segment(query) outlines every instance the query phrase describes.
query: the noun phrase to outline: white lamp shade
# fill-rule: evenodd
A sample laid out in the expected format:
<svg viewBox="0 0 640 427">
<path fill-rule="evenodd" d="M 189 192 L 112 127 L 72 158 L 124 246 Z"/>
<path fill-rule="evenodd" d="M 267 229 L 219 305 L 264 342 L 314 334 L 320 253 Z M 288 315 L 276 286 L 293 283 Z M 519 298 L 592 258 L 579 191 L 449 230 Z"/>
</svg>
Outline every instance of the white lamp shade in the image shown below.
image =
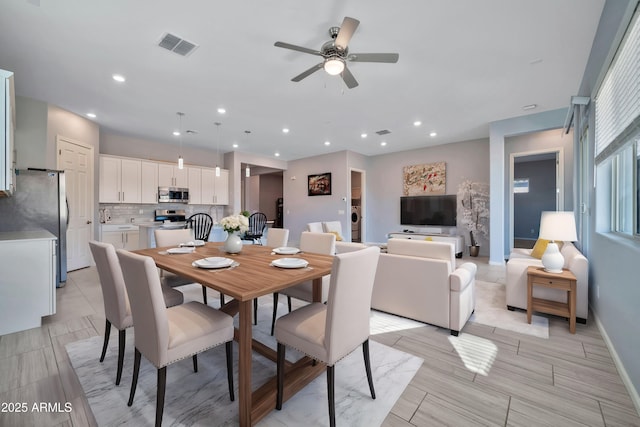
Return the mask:
<svg viewBox="0 0 640 427">
<path fill-rule="evenodd" d="M 564 265 L 564 258 L 557 245 L 554 241 L 576 241 L 577 237 L 574 213 L 570 211 L 545 211 L 541 214 L 539 238 L 550 240 L 544 253 L 541 260 L 546 271 L 553 273 L 561 273 Z"/>
<path fill-rule="evenodd" d="M 576 226 L 574 213 L 570 211 L 545 211 L 541 214 L 539 238 L 556 241 L 568 241 L 572 242 L 577 240 Z"/>
<path fill-rule="evenodd" d="M 327 59 L 324 63 L 324 68 L 327 73 L 331 75 L 336 75 L 340 74 L 344 70 L 345 66 L 344 62 L 340 59 L 334 58 L 329 58 L 331 59 Z"/>
<path fill-rule="evenodd" d="M 180 156 L 178 160 L 178 167 L 179 169 L 183 169 L 184 167 L 184 162 L 182 156 Z"/>
</svg>

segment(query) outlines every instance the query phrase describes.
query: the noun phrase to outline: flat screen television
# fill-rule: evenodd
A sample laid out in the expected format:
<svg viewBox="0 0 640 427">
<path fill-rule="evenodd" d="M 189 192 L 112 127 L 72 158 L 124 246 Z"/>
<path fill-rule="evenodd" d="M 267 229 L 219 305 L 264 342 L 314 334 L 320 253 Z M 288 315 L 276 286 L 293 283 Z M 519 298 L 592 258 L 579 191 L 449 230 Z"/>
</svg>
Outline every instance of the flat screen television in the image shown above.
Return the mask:
<svg viewBox="0 0 640 427">
<path fill-rule="evenodd" d="M 457 195 L 435 195 L 433 196 L 407 196 L 401 197 L 400 204 L 401 225 L 418 225 L 441 226 L 456 226 L 457 206 Z"/>
</svg>

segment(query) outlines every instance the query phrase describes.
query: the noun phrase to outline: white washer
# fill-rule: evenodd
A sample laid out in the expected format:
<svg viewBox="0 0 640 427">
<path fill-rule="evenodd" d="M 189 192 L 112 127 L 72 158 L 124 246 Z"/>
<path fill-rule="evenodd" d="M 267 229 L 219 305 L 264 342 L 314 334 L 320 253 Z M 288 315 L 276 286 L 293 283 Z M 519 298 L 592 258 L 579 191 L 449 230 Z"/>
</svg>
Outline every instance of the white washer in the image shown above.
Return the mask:
<svg viewBox="0 0 640 427">
<path fill-rule="evenodd" d="M 357 242 L 361 242 L 361 210 L 360 206 L 351 206 L 351 223 L 352 241 Z"/>
</svg>

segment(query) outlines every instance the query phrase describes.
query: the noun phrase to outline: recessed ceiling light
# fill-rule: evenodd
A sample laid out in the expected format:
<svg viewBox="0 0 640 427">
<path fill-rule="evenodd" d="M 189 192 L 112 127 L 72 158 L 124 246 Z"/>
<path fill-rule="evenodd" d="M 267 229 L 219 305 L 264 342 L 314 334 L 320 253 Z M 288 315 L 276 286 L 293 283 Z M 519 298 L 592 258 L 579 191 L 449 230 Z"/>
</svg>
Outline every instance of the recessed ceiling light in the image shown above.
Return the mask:
<svg viewBox="0 0 640 427">
<path fill-rule="evenodd" d="M 91 118 L 96 118 L 96 114 L 92 113 L 88 113 L 85 115 Z"/>
<path fill-rule="evenodd" d="M 274 155 L 277 157 L 281 156 L 280 155 L 279 151 L 278 153 L 277 151 Z"/>
<path fill-rule="evenodd" d="M 382 146 L 386 146 L 387 144 L 387 142 L 383 141 L 379 144 Z"/>
<path fill-rule="evenodd" d="M 417 127 L 421 126 L 422 122 L 420 121 L 414 121 L 413 125 L 416 127 Z"/>
<path fill-rule="evenodd" d="M 436 137 L 437 135 L 438 134 L 434 131 L 433 131 L 428 135 L 431 137 Z"/>
<path fill-rule="evenodd" d="M 232 146 L 234 147 L 232 148 L 238 148 L 238 144 L 236 143 L 235 142 Z"/>
<path fill-rule="evenodd" d="M 368 134 L 367 136 L 367 133 L 363 133 L 360 135 L 362 139 L 367 138 Z"/>
<path fill-rule="evenodd" d="M 173 135 L 176 136 L 180 136 L 180 132 L 178 131 L 173 131 Z"/>
<path fill-rule="evenodd" d="M 120 82 L 122 82 L 121 83 L 126 81 L 125 77 L 119 74 L 113 74 L 112 77 L 115 81 Z"/>
<path fill-rule="evenodd" d="M 219 114 L 224 114 L 226 113 L 226 109 L 224 108 L 218 108 L 217 111 Z"/>
<path fill-rule="evenodd" d="M 325 141 L 324 144 L 326 146 L 328 146 L 332 143 L 329 141 Z"/>
<path fill-rule="evenodd" d="M 282 131 L 284 133 L 289 133 L 290 129 L 289 131 L 289 128 L 283 128 Z"/>
<path fill-rule="evenodd" d="M 537 104 L 528 104 L 530 105 L 526 105 L 521 108 L 524 110 L 531 110 L 537 108 Z"/>
</svg>

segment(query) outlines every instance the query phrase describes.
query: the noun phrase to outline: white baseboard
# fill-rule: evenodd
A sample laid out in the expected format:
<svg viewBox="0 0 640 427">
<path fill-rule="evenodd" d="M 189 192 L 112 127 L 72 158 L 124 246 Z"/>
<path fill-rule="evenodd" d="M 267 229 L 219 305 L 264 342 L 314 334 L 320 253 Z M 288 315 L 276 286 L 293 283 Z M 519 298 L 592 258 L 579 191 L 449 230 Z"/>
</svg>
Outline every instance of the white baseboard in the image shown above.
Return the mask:
<svg viewBox="0 0 640 427">
<path fill-rule="evenodd" d="M 640 396 L 634 386 L 623 364 L 616 351 L 614 346 L 609 337 L 603 325 L 593 309 L 591 309 L 591 312 L 595 318 L 596 324 L 610 352 L 624 385 L 627 389 L 637 412 L 640 416 Z"/>
</svg>

